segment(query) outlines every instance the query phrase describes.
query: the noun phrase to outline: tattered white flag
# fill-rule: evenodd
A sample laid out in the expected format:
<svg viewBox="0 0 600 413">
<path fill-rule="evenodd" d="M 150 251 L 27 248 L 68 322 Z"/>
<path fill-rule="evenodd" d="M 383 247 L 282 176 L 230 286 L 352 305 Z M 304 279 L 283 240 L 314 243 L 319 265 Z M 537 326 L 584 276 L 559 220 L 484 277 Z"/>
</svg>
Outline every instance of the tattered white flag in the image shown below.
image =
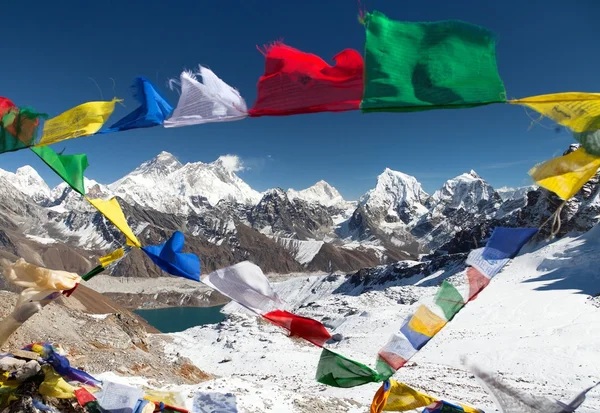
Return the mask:
<svg viewBox="0 0 600 413">
<path fill-rule="evenodd" d="M 200 66 L 197 73 L 186 71 L 182 72 L 180 79 L 181 94 L 177 105 L 171 117 L 164 122 L 164 127 L 179 127 L 212 122 L 221 122 L 245 119 L 248 115 L 246 103 L 237 90 L 230 86 L 214 74 L 210 69 Z M 172 80 L 169 82 L 171 87 L 179 82 Z M 198 74 L 203 79 L 201 84 L 197 79 Z"/>
<path fill-rule="evenodd" d="M 244 261 L 235 265 L 214 271 L 200 281 L 245 307 L 259 314 L 264 314 L 272 310 L 275 303 L 281 303 L 281 301 L 273 289 L 266 277 L 258 266 L 248 261 Z"/>
<path fill-rule="evenodd" d="M 17 307 L 29 300 L 39 301 L 45 298 L 51 293 L 59 291 L 69 290 L 75 287 L 75 285 L 81 281 L 81 277 L 77 274 L 65 271 L 51 270 L 28 263 L 21 258 L 14 263 L 10 263 L 7 259 L 0 260 L 0 264 L 5 278 L 9 281 L 18 286 L 25 288 L 21 293 L 17 303 Z"/>
</svg>

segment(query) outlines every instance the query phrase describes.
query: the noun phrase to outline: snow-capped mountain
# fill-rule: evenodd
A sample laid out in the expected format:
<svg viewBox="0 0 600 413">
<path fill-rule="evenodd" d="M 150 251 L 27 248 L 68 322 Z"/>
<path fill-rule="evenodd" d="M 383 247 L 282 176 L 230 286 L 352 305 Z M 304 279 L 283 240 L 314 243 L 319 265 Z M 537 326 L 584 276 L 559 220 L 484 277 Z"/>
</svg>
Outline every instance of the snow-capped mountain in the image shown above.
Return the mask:
<svg viewBox="0 0 600 413">
<path fill-rule="evenodd" d="M 126 201 L 162 212 L 185 215 L 194 212 L 199 212 L 196 200 L 200 197 L 206 198 L 211 205 L 215 205 L 222 200 L 246 204 L 255 204 L 260 199 L 261 195 L 242 180 L 232 171 L 228 169 L 222 157 L 211 163 L 194 162 L 183 165 L 171 154 L 166 152 L 161 152 L 157 157 L 144 163 L 129 174 L 108 186 L 111 191 Z"/>
<path fill-rule="evenodd" d="M 17 169 L 15 173 L 8 172 L 0 169 L 0 175 L 23 193 L 29 196 L 37 203 L 41 203 L 51 199 L 51 190 L 45 182 L 35 170 L 31 166 L 27 165 Z"/>
<path fill-rule="evenodd" d="M 400 221 L 406 224 L 423 215 L 427 212 L 426 203 L 429 197 L 415 177 L 396 171 L 386 168 L 383 173 L 378 176 L 376 187 L 361 197 L 359 204 L 365 208 L 370 214 L 386 222 L 396 222 Z"/>
<path fill-rule="evenodd" d="M 310 203 L 317 203 L 327 207 L 337 207 L 342 209 L 347 207 L 352 204 L 347 202 L 337 190 L 325 181 L 321 180 L 312 186 L 306 189 L 298 191 L 290 188 L 287 192 L 287 195 L 290 200 L 296 199 L 300 199 Z"/>
<path fill-rule="evenodd" d="M 441 189 L 437 190 L 427 202 L 428 212 L 422 216 L 410 232 L 423 244 L 428 246 L 430 250 L 435 250 L 453 238 L 456 233 L 464 229 L 472 227 L 478 223 L 493 218 L 502 204 L 502 200 L 494 188 L 479 176 L 475 171 L 471 170 L 445 182 Z"/>
<path fill-rule="evenodd" d="M 327 270 L 331 262 L 332 269 L 346 271 L 418 257 L 438 251 L 465 252 L 483 242 L 495 225 L 512 226 L 538 226 L 553 213 L 561 201 L 548 191 L 529 187 L 503 190 L 504 201 L 497 191 L 473 171 L 452 178 L 430 196 L 424 192 L 417 178 L 387 168 L 378 176 L 375 187 L 363 195 L 357 203 L 345 201 L 337 190 L 323 180 L 305 190 L 270 189 L 261 194 L 253 189 L 235 173 L 241 168 L 236 157 L 228 154 L 210 163 L 195 162 L 183 165 L 171 154 L 163 152 L 108 186 L 85 179 L 88 197 L 107 198 L 117 196 L 130 225 L 144 244 L 160 243 L 177 229 L 187 235 L 186 245 L 202 257 L 204 271 L 251 258 L 267 271 Z M 0 171 L 0 186 L 5 187 L 0 196 L 0 222 L 6 230 L 6 245 L 17 245 L 25 235 L 49 243 L 91 251 L 104 251 L 122 244 L 122 235 L 79 195 L 63 183 L 50 190 L 33 168 L 25 167 L 14 173 Z M 571 231 L 585 231 L 600 219 L 600 179 L 596 175 L 563 209 L 561 234 Z M 130 254 L 129 263 L 122 264 L 114 271 L 123 275 L 161 275 L 156 268 L 146 262 L 143 255 Z"/>
</svg>

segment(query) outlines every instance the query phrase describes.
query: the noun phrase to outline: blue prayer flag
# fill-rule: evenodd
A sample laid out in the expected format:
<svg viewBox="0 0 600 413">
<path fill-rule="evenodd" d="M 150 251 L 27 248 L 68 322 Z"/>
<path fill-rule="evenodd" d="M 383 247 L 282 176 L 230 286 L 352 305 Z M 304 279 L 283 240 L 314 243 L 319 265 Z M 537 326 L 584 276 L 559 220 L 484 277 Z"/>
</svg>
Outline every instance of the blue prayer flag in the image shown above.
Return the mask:
<svg viewBox="0 0 600 413">
<path fill-rule="evenodd" d="M 155 246 L 150 246 L 142 247 L 142 249 L 156 265 L 166 272 L 173 275 L 191 279 L 196 281 L 200 281 L 200 259 L 194 254 L 181 252 L 184 246 L 184 236 L 181 232 L 176 231 L 169 240 L 162 244 Z"/>
</svg>

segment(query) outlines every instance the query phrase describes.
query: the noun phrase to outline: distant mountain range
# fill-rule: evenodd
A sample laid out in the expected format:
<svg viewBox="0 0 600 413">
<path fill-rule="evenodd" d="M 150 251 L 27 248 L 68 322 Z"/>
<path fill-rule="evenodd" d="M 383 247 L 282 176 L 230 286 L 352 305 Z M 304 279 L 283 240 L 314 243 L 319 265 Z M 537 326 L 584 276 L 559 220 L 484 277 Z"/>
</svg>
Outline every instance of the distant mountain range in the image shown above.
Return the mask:
<svg viewBox="0 0 600 413">
<path fill-rule="evenodd" d="M 453 178 L 431 195 L 425 192 L 415 177 L 386 168 L 377 178 L 377 184 L 357 201 L 346 201 L 336 189 L 323 180 L 304 190 L 274 188 L 260 194 L 229 169 L 222 157 L 211 163 L 198 162 L 182 164 L 171 154 L 162 152 L 112 184 L 104 185 L 91 180 L 84 182 L 91 197 L 117 196 L 132 228 L 143 244 L 161 243 L 176 229 L 186 234 L 186 246 L 201 257 L 204 272 L 248 259 L 254 261 L 267 272 L 324 271 L 329 269 L 347 271 L 405 260 L 417 260 L 424 255 L 463 252 L 482 244 L 495 225 L 514 226 L 537 226 L 553 213 L 560 201 L 555 195 L 534 186 L 495 189 L 473 170 Z M 64 183 L 51 190 L 33 168 L 25 166 L 12 173 L 0 170 L 0 256 L 21 256 L 34 263 L 54 268 L 82 272 L 92 267 L 97 256 L 123 243 L 123 236 L 94 209 Z M 599 177 L 595 176 L 563 210 L 562 234 L 572 230 L 585 231 L 596 223 L 600 212 Z M 124 276 L 160 276 L 160 271 L 138 251 L 130 254 L 114 269 L 114 274 Z"/>
</svg>

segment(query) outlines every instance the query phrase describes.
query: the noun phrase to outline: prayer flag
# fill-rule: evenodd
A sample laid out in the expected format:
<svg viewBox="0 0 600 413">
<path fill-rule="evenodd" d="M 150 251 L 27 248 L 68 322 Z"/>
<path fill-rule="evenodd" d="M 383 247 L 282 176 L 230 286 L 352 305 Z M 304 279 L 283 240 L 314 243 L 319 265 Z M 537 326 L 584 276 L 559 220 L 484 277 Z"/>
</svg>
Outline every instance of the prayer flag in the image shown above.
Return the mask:
<svg viewBox="0 0 600 413">
<path fill-rule="evenodd" d="M 317 369 L 316 378 L 318 382 L 335 387 L 345 388 L 349 388 L 362 385 L 373 382 L 383 381 L 381 377 L 378 373 L 367 366 L 358 362 L 346 358 L 327 349 L 323 348 Z"/>
<path fill-rule="evenodd" d="M 133 97 L 142 105 L 112 125 L 107 129 L 97 132 L 97 134 L 103 134 L 139 128 L 147 128 L 163 124 L 166 118 L 170 116 L 173 110 L 172 106 L 168 102 L 156 89 L 154 85 L 144 77 L 136 77 L 132 86 Z"/>
<path fill-rule="evenodd" d="M 178 127 L 213 122 L 220 122 L 240 120 L 248 116 L 246 103 L 237 90 L 226 83 L 214 74 L 210 69 L 200 66 L 198 74 L 186 71 L 182 72 L 180 79 L 181 92 L 178 103 L 171 117 L 164 122 L 164 127 Z M 201 77 L 202 83 L 196 78 L 197 74 Z"/>
<path fill-rule="evenodd" d="M 312 319 L 296 315 L 286 311 L 276 310 L 263 315 L 264 318 L 277 325 L 286 329 L 290 332 L 290 336 L 302 338 L 322 348 L 326 341 L 332 338 L 330 334 L 322 323 Z"/>
<path fill-rule="evenodd" d="M 41 147 L 31 147 L 31 150 L 37 155 L 59 176 L 74 190 L 82 195 L 85 195 L 84 174 L 85 169 L 89 166 L 86 154 L 71 155 L 62 155 L 58 154 L 49 147 L 45 146 Z"/>
<path fill-rule="evenodd" d="M 152 261 L 164 271 L 172 275 L 183 277 L 196 281 L 200 281 L 200 259 L 194 254 L 181 252 L 184 246 L 185 239 L 183 233 L 176 231 L 166 242 L 157 246 L 146 246 L 141 249 L 149 256 Z"/>
<path fill-rule="evenodd" d="M 505 265 L 509 262 L 510 258 L 496 258 L 493 256 L 494 250 L 488 251 L 488 258 L 483 257 L 483 252 L 485 248 L 480 248 L 471 251 L 467 257 L 466 264 L 476 268 L 478 270 L 484 275 L 491 279 L 498 274 Z M 501 256 L 504 255 L 500 253 Z"/>
<path fill-rule="evenodd" d="M 122 102 L 116 98 L 111 101 L 101 101 L 87 102 L 68 110 L 57 116 L 45 122 L 40 142 L 35 146 L 43 146 L 53 144 L 64 140 L 92 135 L 96 133 L 103 125 L 114 110 L 116 102 Z"/>
<path fill-rule="evenodd" d="M 564 200 L 572 198 L 583 186 L 588 181 L 595 175 L 600 165 L 600 157 L 594 156 L 587 153 L 582 147 L 575 151 L 563 156 L 558 157 L 537 165 L 530 170 L 529 173 L 537 184 L 554 193 Z"/>
<path fill-rule="evenodd" d="M 353 110 L 358 110 L 363 92 L 363 60 L 360 53 L 351 49 L 345 49 L 335 56 L 336 65 L 332 66 L 316 55 L 303 52 L 279 42 L 267 47 L 265 55 L 266 61 L 264 75 L 259 79 L 257 100 L 249 112 L 249 116 L 276 116 L 322 112 L 333 112 Z"/>
<path fill-rule="evenodd" d="M 106 267 L 112 263 L 113 262 L 123 257 L 124 255 L 124 249 L 120 248 L 104 256 L 99 258 L 99 261 L 102 267 Z"/>
<path fill-rule="evenodd" d="M 538 232 L 538 228 L 516 228 L 496 227 L 486 245 L 482 253 L 483 258 L 499 259 L 508 258 L 514 258 L 525 244 Z"/>
<path fill-rule="evenodd" d="M 523 105 L 528 107 L 564 126 L 568 127 L 575 132 L 582 132 L 600 129 L 600 93 L 565 92 L 565 93 L 548 94 L 520 99 L 510 100 L 509 103 Z"/>
<path fill-rule="evenodd" d="M 455 287 L 446 281 L 443 282 L 435 297 L 435 302 L 442 310 L 447 320 L 450 321 L 454 316 L 464 305 L 464 300 L 462 296 Z"/>
<path fill-rule="evenodd" d="M 395 370 L 400 369 L 417 351 L 417 350 L 403 332 L 400 330 L 399 334 L 393 334 L 386 345 L 379 351 L 378 356 L 383 360 L 391 367 Z M 377 370 L 382 373 L 380 369 Z"/>
<path fill-rule="evenodd" d="M 381 13 L 376 11 L 365 16 L 366 37 L 365 50 L 365 87 L 361 108 L 364 112 L 385 111 L 415 111 L 444 108 L 463 108 L 505 102 L 505 89 L 497 70 L 495 39 L 493 33 L 483 28 L 464 22 L 455 20 L 434 22 L 404 22 L 391 20 Z"/>
<path fill-rule="evenodd" d="M 0 264 L 3 270 L 4 277 L 10 282 L 18 286 L 25 288 L 21 294 L 17 303 L 17 307 L 26 301 L 31 300 L 41 300 L 50 294 L 54 292 L 72 289 L 81 279 L 78 275 L 67 271 L 51 270 L 28 263 L 21 258 L 13 263 L 5 259 L 0 260 Z"/>
<path fill-rule="evenodd" d="M 474 267 L 468 267 L 466 271 L 467 276 L 469 283 L 469 301 L 475 300 L 479 292 L 490 284 L 490 278 L 486 277 L 479 271 Z"/>
<path fill-rule="evenodd" d="M 377 391 L 372 403 L 370 413 L 379 413 L 383 411 L 397 411 L 401 412 L 411 410 L 430 405 L 439 400 L 416 390 L 403 383 L 400 383 L 394 380 L 389 380 L 389 382 L 384 383 L 381 388 Z"/>
<path fill-rule="evenodd" d="M 281 302 L 268 280 L 260 268 L 256 265 L 248 261 L 244 261 L 235 265 L 214 271 L 200 281 L 212 288 L 258 314 L 264 314 L 271 311 L 271 305 Z"/>
<path fill-rule="evenodd" d="M 127 245 L 133 246 L 141 248 L 141 244 L 127 223 L 126 219 L 120 206 L 116 198 L 112 198 L 108 201 L 100 199 L 90 199 L 86 197 L 86 198 L 95 208 L 115 225 L 126 237 L 127 241 L 126 240 Z"/>
</svg>

